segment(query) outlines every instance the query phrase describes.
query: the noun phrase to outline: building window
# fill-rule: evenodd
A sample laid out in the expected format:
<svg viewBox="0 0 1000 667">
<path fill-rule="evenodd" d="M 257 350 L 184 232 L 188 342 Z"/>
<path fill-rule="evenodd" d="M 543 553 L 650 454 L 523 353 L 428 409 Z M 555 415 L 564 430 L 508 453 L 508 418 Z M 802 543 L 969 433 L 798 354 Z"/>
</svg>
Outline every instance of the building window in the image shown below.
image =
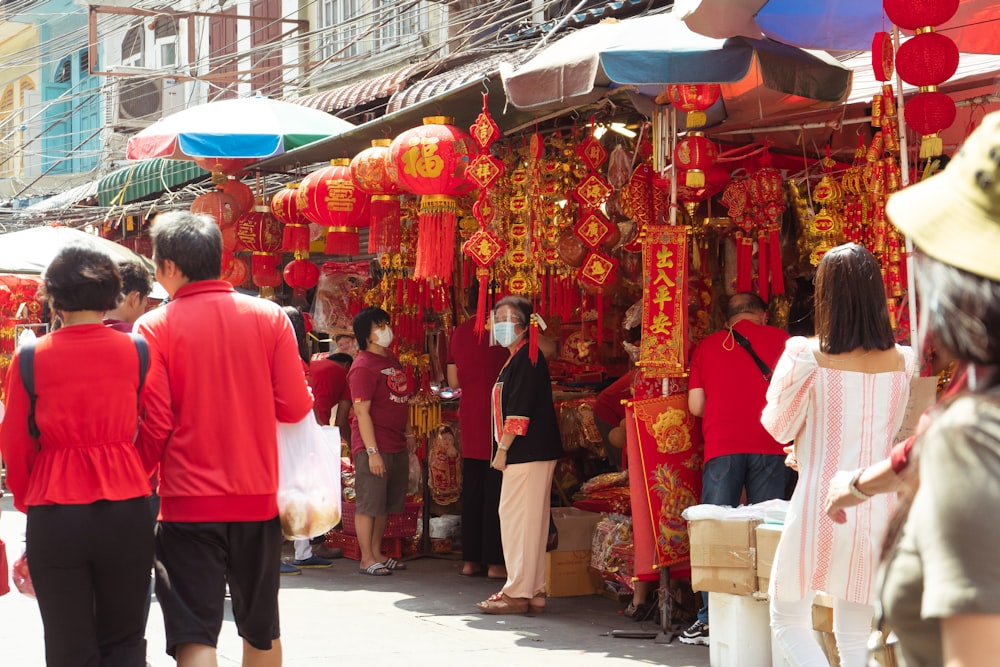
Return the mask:
<svg viewBox="0 0 1000 667">
<path fill-rule="evenodd" d="M 160 67 L 172 67 L 176 65 L 176 44 L 173 42 L 169 42 L 160 44 Z"/>
<path fill-rule="evenodd" d="M 321 41 L 321 59 L 327 59 L 331 58 L 340 59 L 359 55 L 367 51 L 358 40 L 363 31 L 361 22 L 362 8 L 362 0 L 323 0 L 319 10 L 319 14 Z"/>
<path fill-rule="evenodd" d="M 121 48 L 121 64 L 131 66 L 143 66 L 144 62 L 144 40 L 143 23 L 140 21 L 128 29 L 123 40 Z"/>
<path fill-rule="evenodd" d="M 54 83 L 70 83 L 72 80 L 72 56 L 67 56 L 61 60 L 55 69 L 54 77 L 53 79 Z"/>
<path fill-rule="evenodd" d="M 420 32 L 420 14 L 416 5 L 411 3 L 404 8 L 400 8 L 400 3 L 395 0 L 375 0 L 375 21 L 377 28 L 374 33 L 378 50 L 390 48 L 397 46 Z"/>
<path fill-rule="evenodd" d="M 7 86 L 0 98 L 0 176 L 8 177 L 14 175 L 14 163 L 15 147 L 20 143 L 17 131 L 18 123 L 15 112 L 14 103 L 14 86 Z"/>
</svg>

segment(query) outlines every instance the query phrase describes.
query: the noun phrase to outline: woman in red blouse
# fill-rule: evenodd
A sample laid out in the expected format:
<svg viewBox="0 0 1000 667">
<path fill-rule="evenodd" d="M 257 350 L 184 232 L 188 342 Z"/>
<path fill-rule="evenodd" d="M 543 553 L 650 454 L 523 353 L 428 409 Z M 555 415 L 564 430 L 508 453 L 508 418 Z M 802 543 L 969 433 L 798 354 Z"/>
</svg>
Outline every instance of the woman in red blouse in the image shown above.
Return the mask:
<svg viewBox="0 0 1000 667">
<path fill-rule="evenodd" d="M 86 246 L 67 246 L 58 253 L 45 272 L 44 290 L 52 310 L 62 321 L 61 328 L 38 339 L 34 353 L 35 419 L 40 434 L 36 439 L 28 431 L 30 401 L 19 370 L 20 352 L 15 352 L 6 379 L 6 416 L 0 429 L 0 448 L 7 467 L 7 484 L 15 497 L 15 507 L 27 514 L 27 558 L 44 626 L 47 666 L 52 667 L 83 665 L 145 665 L 144 608 L 149 585 L 153 551 L 153 523 L 145 497 L 150 496 L 149 476 L 133 443 L 137 431 L 140 364 L 136 343 L 127 335 L 103 326 L 102 315 L 117 305 L 122 285 L 114 259 Z"/>
</svg>

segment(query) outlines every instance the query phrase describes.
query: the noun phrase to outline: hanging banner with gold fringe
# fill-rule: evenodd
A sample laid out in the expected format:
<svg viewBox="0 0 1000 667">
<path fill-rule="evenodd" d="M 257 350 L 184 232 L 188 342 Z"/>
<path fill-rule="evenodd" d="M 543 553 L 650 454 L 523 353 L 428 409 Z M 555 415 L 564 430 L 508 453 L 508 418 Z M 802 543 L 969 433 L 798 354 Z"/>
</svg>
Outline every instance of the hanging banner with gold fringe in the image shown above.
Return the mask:
<svg viewBox="0 0 1000 667">
<path fill-rule="evenodd" d="M 640 357 L 637 364 L 649 377 L 663 377 L 682 376 L 686 373 L 687 341 L 687 293 L 688 253 L 687 232 L 684 226 L 648 226 L 643 230 L 642 257 L 644 282 Z"/>
<path fill-rule="evenodd" d="M 639 576 L 650 570 L 676 565 L 689 559 L 690 549 L 686 521 L 680 516 L 684 509 L 701 501 L 703 451 L 700 431 L 687 408 L 687 393 L 681 393 L 670 396 L 626 403 L 626 425 L 635 548 L 635 574 Z M 649 562 L 650 553 L 654 561 Z"/>
</svg>

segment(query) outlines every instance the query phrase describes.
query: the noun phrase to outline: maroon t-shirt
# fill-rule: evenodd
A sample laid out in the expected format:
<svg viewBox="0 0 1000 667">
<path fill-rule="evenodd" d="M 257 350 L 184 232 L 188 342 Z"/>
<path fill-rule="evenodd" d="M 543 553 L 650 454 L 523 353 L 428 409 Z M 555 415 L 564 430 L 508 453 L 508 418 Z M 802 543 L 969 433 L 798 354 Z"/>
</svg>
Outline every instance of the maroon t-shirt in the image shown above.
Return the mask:
<svg viewBox="0 0 1000 667">
<path fill-rule="evenodd" d="M 347 370 L 338 364 L 325 358 L 311 360 L 309 366 L 310 384 L 312 388 L 314 397 L 314 412 L 319 423 L 325 425 L 329 424 L 333 407 L 339 404 L 341 400 L 350 400 L 350 395 L 348 387 Z"/>
<path fill-rule="evenodd" d="M 459 423 L 461 434 L 461 449 L 463 458 L 489 461 L 492 454 L 491 414 L 490 404 L 492 389 L 503 366 L 509 356 L 507 349 L 497 345 L 490 345 L 488 332 L 483 334 L 481 341 L 474 330 L 474 319 L 470 318 L 456 328 L 449 343 L 447 363 L 455 364 L 462 393 L 459 402 Z"/>
<path fill-rule="evenodd" d="M 373 421 L 376 443 L 379 450 L 386 453 L 400 452 L 406 450 L 405 431 L 408 423 L 410 394 L 406 376 L 396 358 L 390 353 L 383 357 L 366 350 L 360 352 L 352 364 L 348 377 L 351 398 L 353 403 L 371 401 L 369 412 Z M 351 422 L 351 449 L 354 454 L 366 449 L 355 418 Z"/>
</svg>

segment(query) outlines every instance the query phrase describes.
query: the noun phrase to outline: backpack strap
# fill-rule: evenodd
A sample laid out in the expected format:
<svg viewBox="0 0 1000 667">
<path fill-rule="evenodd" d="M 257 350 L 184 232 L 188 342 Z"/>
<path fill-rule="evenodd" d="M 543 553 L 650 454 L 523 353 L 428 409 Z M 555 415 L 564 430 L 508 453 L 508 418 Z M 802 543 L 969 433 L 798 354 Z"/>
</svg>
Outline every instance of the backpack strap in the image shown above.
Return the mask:
<svg viewBox="0 0 1000 667">
<path fill-rule="evenodd" d="M 22 383 L 29 397 L 29 412 L 27 418 L 28 433 L 36 440 L 41 436 L 35 418 L 37 395 L 35 391 L 34 372 L 34 364 L 35 340 L 30 340 L 22 343 L 19 349 L 19 367 Z"/>
<path fill-rule="evenodd" d="M 140 335 L 133 333 L 127 334 L 131 337 L 136 348 L 139 360 L 139 383 L 136 395 L 137 407 L 137 421 L 135 438 L 137 438 L 140 429 L 141 401 L 141 391 L 143 387 L 150 361 L 150 354 L 147 342 Z"/>
</svg>

